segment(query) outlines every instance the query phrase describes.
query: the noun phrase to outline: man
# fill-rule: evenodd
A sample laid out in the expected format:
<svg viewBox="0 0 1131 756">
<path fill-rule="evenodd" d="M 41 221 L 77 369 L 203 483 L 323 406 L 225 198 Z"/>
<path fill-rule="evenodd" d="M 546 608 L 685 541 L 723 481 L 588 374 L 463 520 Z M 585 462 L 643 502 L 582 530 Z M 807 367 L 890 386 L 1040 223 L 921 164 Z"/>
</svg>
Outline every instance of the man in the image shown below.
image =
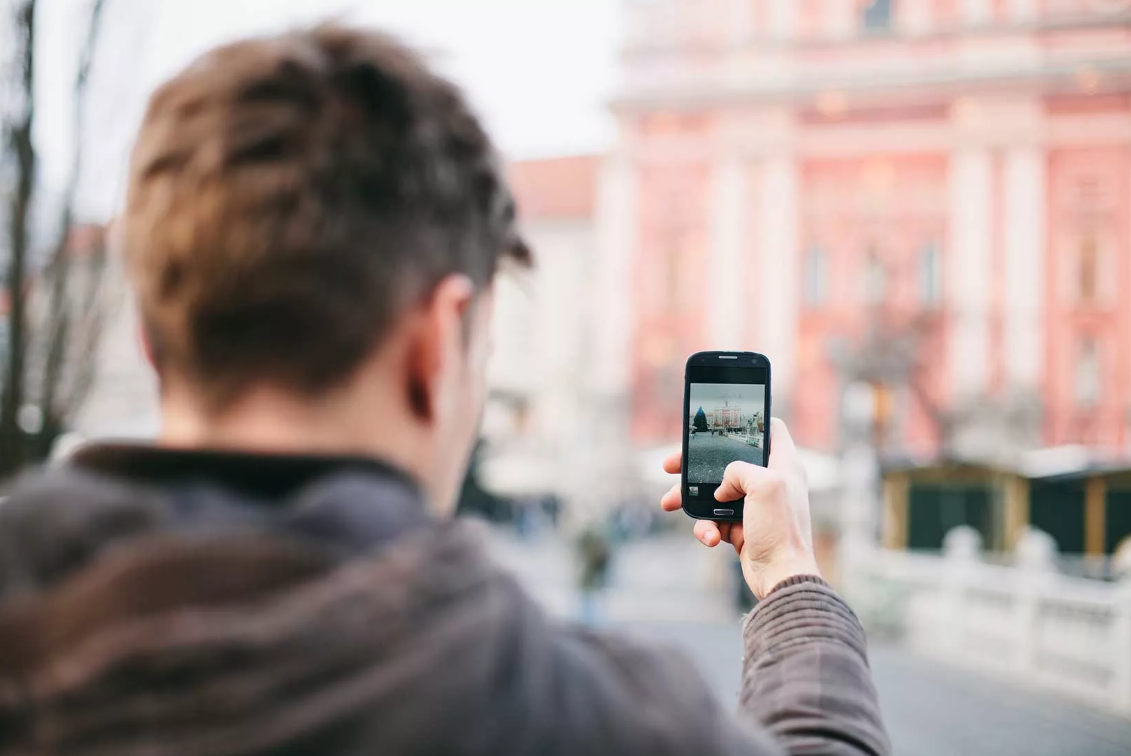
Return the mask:
<svg viewBox="0 0 1131 756">
<path fill-rule="evenodd" d="M 150 357 L 160 378 L 163 430 L 156 446 L 95 446 L 78 452 L 64 468 L 24 479 L 0 512 L 0 754 L 647 754 L 887 753 L 888 748 L 867 666 L 863 633 L 851 610 L 820 580 L 811 549 L 806 488 L 787 429 L 776 423 L 770 469 L 731 465 L 721 495 L 747 498 L 743 525 L 696 524 L 695 533 L 709 547 L 728 540 L 740 552 L 745 579 L 762 602 L 744 626 L 745 660 L 738 717 L 716 703 L 687 660 L 640 642 L 553 623 L 485 554 L 475 534 L 447 518 L 473 444 L 483 399 L 493 279 L 501 264 L 530 262 L 492 146 L 459 92 L 389 37 L 335 27 L 235 43 L 204 56 L 154 94 L 135 146 L 123 225 L 126 258 Z M 662 508 L 679 509 L 675 488 Z"/>
</svg>

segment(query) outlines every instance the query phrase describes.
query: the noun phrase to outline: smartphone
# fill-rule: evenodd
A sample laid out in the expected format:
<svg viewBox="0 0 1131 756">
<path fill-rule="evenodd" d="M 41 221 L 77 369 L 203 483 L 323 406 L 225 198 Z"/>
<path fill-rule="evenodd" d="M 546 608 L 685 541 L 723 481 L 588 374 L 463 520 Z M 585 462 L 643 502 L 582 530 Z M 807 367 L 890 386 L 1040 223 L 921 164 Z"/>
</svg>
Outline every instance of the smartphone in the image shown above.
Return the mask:
<svg viewBox="0 0 1131 756">
<path fill-rule="evenodd" d="M 733 461 L 740 460 L 763 466 L 768 462 L 770 447 L 771 388 L 771 368 L 769 360 L 763 355 L 750 352 L 700 352 L 690 356 L 685 367 L 682 485 L 682 507 L 692 518 L 728 521 L 742 521 L 743 500 L 721 502 L 716 500 L 715 493 L 720 486 L 725 468 Z"/>
</svg>

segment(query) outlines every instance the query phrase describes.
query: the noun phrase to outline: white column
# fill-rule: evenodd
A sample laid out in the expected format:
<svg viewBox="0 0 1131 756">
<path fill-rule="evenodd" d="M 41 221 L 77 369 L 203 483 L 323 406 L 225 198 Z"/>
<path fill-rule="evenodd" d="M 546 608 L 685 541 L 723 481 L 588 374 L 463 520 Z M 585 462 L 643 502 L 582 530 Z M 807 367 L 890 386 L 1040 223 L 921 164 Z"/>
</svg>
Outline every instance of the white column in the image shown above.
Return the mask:
<svg viewBox="0 0 1131 756">
<path fill-rule="evenodd" d="M 710 235 L 712 269 L 723 286 L 710 296 L 709 324 L 713 349 L 737 350 L 741 343 L 744 320 L 743 315 L 742 252 L 747 233 L 745 228 L 746 174 L 744 162 L 737 156 L 728 156 L 719 160 L 712 171 Z"/>
<path fill-rule="evenodd" d="M 634 279 L 632 267 L 638 236 L 639 221 L 637 209 L 637 179 L 635 168 L 627 156 L 615 153 L 605 160 L 598 178 L 596 215 L 597 244 L 595 289 L 600 310 L 598 317 L 599 327 L 592 329 L 595 337 L 593 386 L 599 394 L 616 397 L 629 389 L 631 351 L 629 347 L 634 301 Z"/>
<path fill-rule="evenodd" d="M 723 10 L 727 31 L 727 36 L 732 43 L 743 43 L 748 41 L 754 32 L 753 23 L 753 4 L 748 0 L 727 0 Z"/>
<path fill-rule="evenodd" d="M 1126 451 L 1131 454 L 1131 411 L 1127 413 L 1128 432 L 1126 444 Z M 1128 383 L 1124 390 L 1127 392 L 1128 406 L 1131 406 L 1131 382 Z M 1131 179 L 1131 160 L 1129 160 L 1125 168 L 1128 178 Z M 1131 707 L 1131 688 L 1127 692 L 1129 698 L 1128 703 Z M 1131 343 L 1127 343 L 1124 348 L 1131 350 Z M 1131 203 L 1130 201 L 1128 209 L 1131 218 Z M 1131 679 L 1129 679 L 1128 683 L 1131 683 Z"/>
<path fill-rule="evenodd" d="M 798 9 L 799 3 L 795 0 L 768 0 L 770 34 L 775 38 L 782 39 L 792 39 L 796 34 L 798 22 Z"/>
<path fill-rule="evenodd" d="M 990 21 L 993 8 L 992 0 L 962 0 L 962 19 L 965 25 L 981 26 L 986 24 Z"/>
<path fill-rule="evenodd" d="M 631 404 L 625 400 L 629 394 L 633 351 L 630 343 L 635 308 L 636 280 L 633 266 L 639 240 L 639 186 L 638 167 L 624 152 L 614 151 L 605 161 L 598 176 L 596 218 L 595 280 L 590 283 L 595 296 L 588 298 L 592 305 L 581 309 L 592 325 L 591 363 L 589 367 L 590 387 L 583 402 L 584 423 L 588 429 L 577 464 L 575 479 L 601 480 L 605 486 L 599 491 L 576 489 L 571 503 L 582 523 L 597 517 L 599 510 L 633 493 L 637 475 L 633 450 L 624 442 L 629 436 Z"/>
<path fill-rule="evenodd" d="M 991 294 L 992 184 L 991 151 L 982 146 L 964 146 L 956 149 L 951 158 L 949 183 L 950 201 L 950 225 L 948 259 L 949 279 L 946 286 L 950 307 L 954 317 L 954 326 L 949 346 L 949 362 L 954 397 L 959 398 L 982 395 L 987 385 L 989 350 L 989 335 L 986 315 Z"/>
<path fill-rule="evenodd" d="M 756 299 L 755 316 L 759 321 L 756 331 L 760 336 L 756 347 L 771 360 L 776 395 L 787 395 L 793 383 L 795 363 L 798 310 L 798 233 L 799 215 L 797 166 L 793 154 L 770 152 L 762 162 L 758 213 L 756 229 L 761 241 L 759 252 L 758 278 L 755 282 Z"/>
<path fill-rule="evenodd" d="M 895 8 L 898 15 L 897 22 L 905 33 L 912 35 L 920 35 L 928 33 L 934 25 L 933 0 L 904 0 Z"/>
<path fill-rule="evenodd" d="M 830 37 L 837 39 L 843 39 L 852 36 L 856 26 L 857 4 L 843 0 L 825 0 L 823 11 L 826 22 L 826 29 Z"/>
<path fill-rule="evenodd" d="M 1010 20 L 1016 22 L 1026 22 L 1034 20 L 1037 14 L 1037 0 L 1009 0 L 1009 5 L 1008 7 Z"/>
<path fill-rule="evenodd" d="M 1005 306 L 1005 363 L 1010 387 L 1034 390 L 1039 389 L 1043 360 L 1043 304 L 1045 300 L 1045 224 L 1045 168 L 1044 157 L 1038 145 L 1023 145 L 1008 150 L 1005 157 L 1004 176 L 1004 236 L 1006 299 Z"/>
</svg>

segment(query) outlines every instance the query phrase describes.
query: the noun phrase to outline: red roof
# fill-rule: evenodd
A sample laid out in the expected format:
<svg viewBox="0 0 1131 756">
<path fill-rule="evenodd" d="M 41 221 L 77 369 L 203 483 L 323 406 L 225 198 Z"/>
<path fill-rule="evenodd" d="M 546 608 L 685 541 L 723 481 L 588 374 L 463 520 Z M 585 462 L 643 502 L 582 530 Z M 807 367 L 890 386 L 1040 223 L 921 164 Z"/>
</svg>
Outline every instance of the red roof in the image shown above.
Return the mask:
<svg viewBox="0 0 1131 756">
<path fill-rule="evenodd" d="M 519 217 L 524 220 L 573 219 L 591 218 L 595 212 L 597 174 L 601 156 L 588 155 L 513 162 L 509 167 L 509 175 L 518 206 Z"/>
</svg>

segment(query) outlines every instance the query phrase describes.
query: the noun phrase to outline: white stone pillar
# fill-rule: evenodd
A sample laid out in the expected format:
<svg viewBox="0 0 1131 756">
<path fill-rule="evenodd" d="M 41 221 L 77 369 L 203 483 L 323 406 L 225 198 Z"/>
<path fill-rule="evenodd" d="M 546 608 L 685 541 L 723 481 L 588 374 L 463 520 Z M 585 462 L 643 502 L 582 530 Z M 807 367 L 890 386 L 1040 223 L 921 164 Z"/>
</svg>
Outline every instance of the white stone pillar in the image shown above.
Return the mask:
<svg viewBox="0 0 1131 756">
<path fill-rule="evenodd" d="M 958 146 L 951 157 L 949 182 L 950 204 L 947 296 L 954 321 L 949 347 L 949 363 L 953 396 L 957 399 L 982 395 L 987 387 L 989 356 L 989 334 L 986 314 L 991 294 L 992 186 L 992 163 L 990 150 L 983 146 Z"/>
<path fill-rule="evenodd" d="M 987 24 L 992 18 L 993 5 L 993 0 L 962 0 L 961 10 L 963 23 L 968 26 L 982 26 Z"/>
<path fill-rule="evenodd" d="M 779 39 L 790 39 L 796 36 L 798 21 L 798 11 L 799 3 L 795 0 L 768 0 L 769 24 L 770 36 Z"/>
<path fill-rule="evenodd" d="M 826 23 L 825 27 L 829 37 L 836 39 L 844 39 L 852 36 L 856 28 L 857 4 L 843 0 L 825 0 L 823 11 Z"/>
<path fill-rule="evenodd" d="M 634 301 L 634 278 L 632 266 L 639 232 L 636 168 L 625 154 L 614 153 L 605 160 L 598 177 L 596 215 L 597 242 L 595 290 L 598 296 L 593 300 L 600 307 L 599 327 L 595 328 L 593 387 L 598 393 L 607 396 L 623 395 L 628 390 L 631 365 L 630 339 Z"/>
<path fill-rule="evenodd" d="M 770 152 L 762 161 L 756 232 L 760 240 L 758 277 L 753 288 L 757 293 L 751 309 L 758 320 L 756 332 L 760 334 L 757 347 L 772 361 L 774 395 L 788 397 L 794 376 L 798 314 L 799 264 L 798 258 L 799 192 L 798 173 L 794 155 L 789 152 Z"/>
<path fill-rule="evenodd" d="M 741 344 L 744 324 L 742 271 L 743 267 L 743 246 L 747 237 L 746 220 L 747 183 L 745 165 L 739 156 L 729 155 L 719 159 L 713 168 L 711 181 L 710 256 L 714 279 L 722 282 L 721 288 L 713 292 L 710 298 L 709 327 L 712 348 L 723 350 L 737 350 Z"/>
<path fill-rule="evenodd" d="M 895 8 L 898 15 L 897 22 L 899 26 L 905 33 L 913 36 L 926 34 L 931 30 L 934 24 L 934 15 L 933 0 L 904 0 Z"/>
<path fill-rule="evenodd" d="M 1009 0 L 1008 8 L 1010 21 L 1023 23 L 1035 20 L 1037 15 L 1037 0 Z"/>
<path fill-rule="evenodd" d="M 638 476 L 629 439 L 631 405 L 628 401 L 633 355 L 631 340 L 636 302 L 636 278 L 634 268 L 640 230 L 638 166 L 625 152 L 614 151 L 604 162 L 598 175 L 596 203 L 593 296 L 587 299 L 592 312 L 586 315 L 592 325 L 591 362 L 588 369 L 589 387 L 583 403 L 584 425 L 588 430 L 575 474 L 577 480 L 601 481 L 600 490 L 577 488 L 571 503 L 583 521 L 599 514 L 599 508 L 620 501 L 637 490 Z"/>
<path fill-rule="evenodd" d="M 1004 169 L 1004 238 L 1006 295 L 1005 310 L 1005 362 L 1009 387 L 1035 391 L 1039 389 L 1043 362 L 1043 304 L 1045 300 L 1045 160 L 1039 145 L 1021 145 L 1006 151 Z"/>
<path fill-rule="evenodd" d="M 754 32 L 753 4 L 747 0 L 727 0 L 723 10 L 726 26 L 726 36 L 732 44 L 741 44 L 749 41 Z"/>
<path fill-rule="evenodd" d="M 1115 705 L 1126 715 L 1131 714 L 1131 649 L 1131 621 L 1131 576 L 1124 575 L 1117 585 L 1117 600 L 1115 604 L 1115 616 L 1112 623 L 1111 636 L 1114 640 L 1112 646 L 1116 651 L 1116 657 L 1113 661 L 1112 691 Z"/>
</svg>

